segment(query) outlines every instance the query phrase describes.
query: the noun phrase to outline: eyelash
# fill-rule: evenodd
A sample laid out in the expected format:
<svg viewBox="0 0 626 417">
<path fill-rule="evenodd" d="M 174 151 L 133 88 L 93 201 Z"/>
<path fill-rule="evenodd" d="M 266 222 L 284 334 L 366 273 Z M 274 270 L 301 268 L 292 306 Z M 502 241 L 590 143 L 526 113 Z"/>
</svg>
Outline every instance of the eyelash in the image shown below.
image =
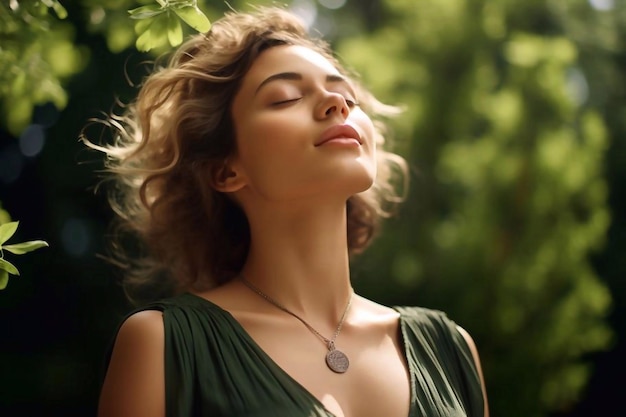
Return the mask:
<svg viewBox="0 0 626 417">
<path fill-rule="evenodd" d="M 299 97 L 297 98 L 285 100 L 280 101 L 272 103 L 273 106 L 278 106 L 280 105 L 298 101 L 302 99 L 302 97 Z"/>
<path fill-rule="evenodd" d="M 302 97 L 292 99 L 284 100 L 272 103 L 273 106 L 278 106 L 280 105 L 298 101 L 302 99 Z M 343 97 L 346 102 L 349 108 L 353 108 L 359 106 L 359 103 L 355 100 L 349 98 Z"/>
</svg>

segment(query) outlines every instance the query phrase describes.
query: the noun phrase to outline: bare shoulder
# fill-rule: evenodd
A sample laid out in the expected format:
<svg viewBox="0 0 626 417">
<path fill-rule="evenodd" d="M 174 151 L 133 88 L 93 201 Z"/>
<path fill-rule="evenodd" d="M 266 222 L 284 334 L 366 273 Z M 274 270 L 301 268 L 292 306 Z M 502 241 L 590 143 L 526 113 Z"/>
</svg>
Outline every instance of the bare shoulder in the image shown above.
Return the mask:
<svg viewBox="0 0 626 417">
<path fill-rule="evenodd" d="M 160 311 L 145 310 L 135 313 L 128 317 L 120 327 L 115 342 L 111 358 L 109 369 L 121 362 L 128 362 L 129 364 L 137 364 L 134 367 L 142 365 L 142 358 L 150 358 L 157 353 L 161 353 L 164 349 L 164 330 L 162 314 Z"/>
<path fill-rule="evenodd" d="M 479 376 L 481 383 L 481 387 L 483 392 L 483 396 L 485 403 L 485 417 L 489 417 L 489 413 L 487 397 L 486 392 L 480 359 L 479 355 L 478 350 L 474 341 L 470 334 L 463 328 L 457 325 L 457 329 L 462 336 L 465 340 L 471 352 L 478 371 Z"/>
<path fill-rule="evenodd" d="M 357 301 L 358 310 L 363 316 L 365 318 L 376 321 L 396 321 L 400 315 L 397 311 L 389 307 L 379 304 L 376 302 L 360 296 L 358 296 Z"/>
<path fill-rule="evenodd" d="M 362 309 L 372 314 L 379 315 L 394 314 L 398 314 L 395 310 L 391 308 L 359 295 L 355 295 L 355 303 Z"/>
<path fill-rule="evenodd" d="M 142 311 L 132 315 L 122 324 L 117 335 L 101 393 L 98 412 L 99 417 L 115 416 L 120 417 L 141 415 L 148 417 L 161 417 L 165 415 L 164 352 L 164 331 L 162 313 L 158 311 Z"/>
<path fill-rule="evenodd" d="M 133 341 L 141 343 L 147 338 L 151 339 L 158 338 L 162 339 L 164 334 L 163 321 L 163 316 L 162 312 L 154 310 L 145 310 L 133 314 L 127 318 L 121 326 L 116 340 L 116 344 L 125 341 Z"/>
</svg>

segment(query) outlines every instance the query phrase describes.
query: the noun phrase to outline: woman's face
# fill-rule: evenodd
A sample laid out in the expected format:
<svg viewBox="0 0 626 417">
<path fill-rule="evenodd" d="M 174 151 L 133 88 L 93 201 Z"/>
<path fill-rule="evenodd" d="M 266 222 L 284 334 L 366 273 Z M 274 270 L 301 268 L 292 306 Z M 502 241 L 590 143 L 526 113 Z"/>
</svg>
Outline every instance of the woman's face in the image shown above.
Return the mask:
<svg viewBox="0 0 626 417">
<path fill-rule="evenodd" d="M 242 85 L 233 102 L 232 110 L 237 142 L 237 153 L 229 162 L 242 184 L 240 191 L 270 201 L 282 201 L 312 197 L 335 196 L 347 198 L 356 193 L 364 191 L 372 185 L 376 172 L 374 130 L 371 120 L 360 108 L 352 85 L 326 58 L 311 49 L 301 46 L 277 46 L 264 51 L 256 60 L 243 80 Z"/>
</svg>

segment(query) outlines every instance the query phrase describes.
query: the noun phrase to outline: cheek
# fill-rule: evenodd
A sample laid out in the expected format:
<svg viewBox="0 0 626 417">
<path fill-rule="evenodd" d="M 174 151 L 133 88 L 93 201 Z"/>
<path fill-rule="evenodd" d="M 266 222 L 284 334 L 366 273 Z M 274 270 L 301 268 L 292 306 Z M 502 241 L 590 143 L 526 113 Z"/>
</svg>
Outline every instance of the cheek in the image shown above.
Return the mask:
<svg viewBox="0 0 626 417">
<path fill-rule="evenodd" d="M 265 116 L 251 119 L 238 131 L 237 140 L 240 158 L 250 175 L 266 177 L 282 172 L 287 169 L 295 169 L 304 161 L 300 160 L 306 157 L 306 146 L 308 142 L 307 132 L 303 130 L 302 123 L 294 123 L 298 118 L 293 118 L 286 119 L 277 115 L 263 115 Z"/>
<path fill-rule="evenodd" d="M 372 121 L 366 113 L 365 113 L 359 108 L 351 113 L 349 118 L 351 122 L 357 125 L 365 136 L 370 148 L 372 152 L 375 152 L 376 145 L 375 140 L 375 129 Z"/>
<path fill-rule="evenodd" d="M 303 133 L 297 127 L 278 118 L 264 118 L 248 125 L 238 139 L 244 154 L 248 157 L 256 160 L 261 159 L 270 160 L 301 150 L 303 143 L 297 139 L 302 137 Z"/>
<path fill-rule="evenodd" d="M 359 108 L 352 112 L 350 116 L 351 122 L 358 126 L 363 134 L 364 134 L 367 145 L 365 153 L 366 157 L 366 164 L 373 179 L 376 175 L 377 169 L 377 145 L 378 147 L 376 130 L 372 121 L 368 115 Z"/>
</svg>

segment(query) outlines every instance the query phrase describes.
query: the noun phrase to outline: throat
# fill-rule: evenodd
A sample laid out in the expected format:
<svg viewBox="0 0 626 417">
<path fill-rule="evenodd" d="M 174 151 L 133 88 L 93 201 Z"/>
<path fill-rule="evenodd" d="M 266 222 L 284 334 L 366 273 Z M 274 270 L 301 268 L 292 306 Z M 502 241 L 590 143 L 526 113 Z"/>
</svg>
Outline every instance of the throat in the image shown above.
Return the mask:
<svg viewBox="0 0 626 417">
<path fill-rule="evenodd" d="M 288 308 L 284 305 L 267 294 L 248 280 L 244 275 L 240 275 L 240 280 L 246 287 L 273 306 L 285 313 L 290 315 L 299 321 L 310 331 L 316 336 L 320 338 L 326 345 L 328 350 L 325 357 L 326 363 L 329 369 L 338 374 L 343 374 L 349 369 L 349 360 L 346 354 L 336 348 L 335 344 L 351 307 L 355 292 L 351 289 L 349 298 L 346 306 L 339 320 L 336 328 L 331 337 L 326 337 L 305 319 Z"/>
</svg>

